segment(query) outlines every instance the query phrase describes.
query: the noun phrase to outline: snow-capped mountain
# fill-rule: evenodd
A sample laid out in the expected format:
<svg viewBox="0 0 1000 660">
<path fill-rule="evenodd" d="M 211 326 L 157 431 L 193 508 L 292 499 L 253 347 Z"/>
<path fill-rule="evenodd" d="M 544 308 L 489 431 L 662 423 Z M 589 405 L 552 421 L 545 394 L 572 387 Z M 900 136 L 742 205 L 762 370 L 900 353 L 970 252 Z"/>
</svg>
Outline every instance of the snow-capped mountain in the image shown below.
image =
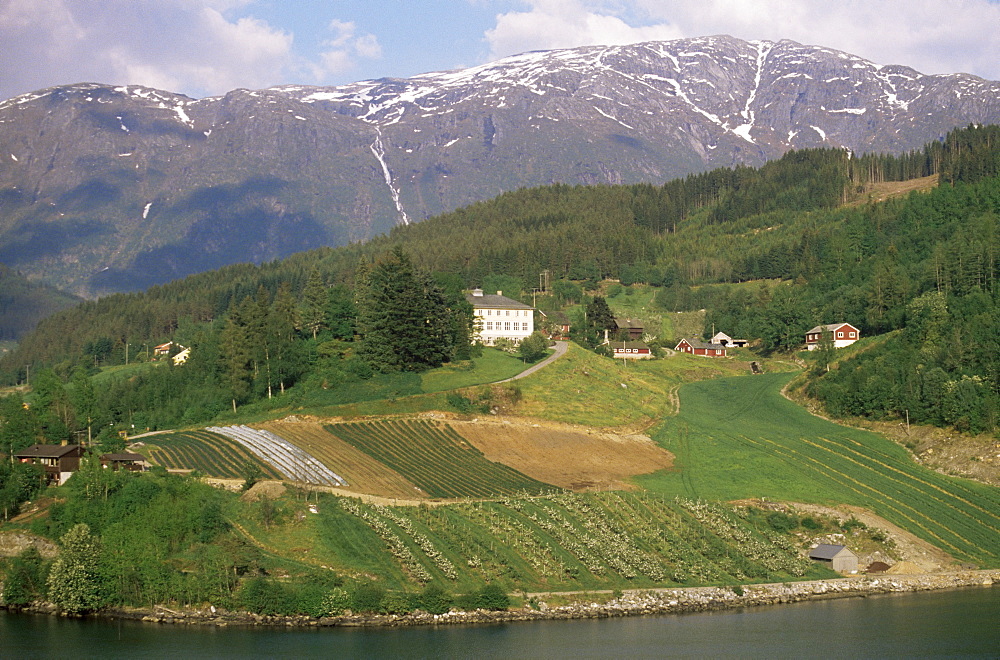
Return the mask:
<svg viewBox="0 0 1000 660">
<path fill-rule="evenodd" d="M 197 100 L 154 89 L 87 84 L 52 88 L 0 103 L 0 262 L 86 294 L 140 287 L 232 262 L 274 259 L 298 250 L 353 241 L 519 187 L 553 183 L 659 183 L 686 174 L 737 164 L 758 165 L 793 148 L 832 147 L 861 151 L 897 152 L 921 147 L 959 125 L 1000 122 L 1000 84 L 965 75 L 925 75 L 904 66 L 882 66 L 842 52 L 790 42 L 752 42 L 720 37 L 527 53 L 469 69 L 327 87 L 284 86 L 260 91 L 236 90 L 222 97 Z"/>
</svg>

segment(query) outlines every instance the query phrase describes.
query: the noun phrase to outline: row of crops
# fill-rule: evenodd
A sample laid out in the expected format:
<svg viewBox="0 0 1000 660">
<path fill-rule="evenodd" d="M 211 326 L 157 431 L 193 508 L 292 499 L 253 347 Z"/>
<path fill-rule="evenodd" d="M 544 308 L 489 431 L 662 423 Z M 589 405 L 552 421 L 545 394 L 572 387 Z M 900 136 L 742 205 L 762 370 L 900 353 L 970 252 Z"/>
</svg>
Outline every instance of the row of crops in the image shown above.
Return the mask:
<svg viewBox="0 0 1000 660">
<path fill-rule="evenodd" d="M 325 430 L 398 472 L 431 497 L 440 498 L 467 497 L 488 497 L 507 494 L 524 493 L 536 494 L 550 491 L 555 487 L 534 479 L 506 465 L 490 461 L 449 425 L 429 420 L 387 420 L 372 422 L 357 422 L 325 425 Z"/>
<path fill-rule="evenodd" d="M 241 478 L 245 473 L 246 464 L 255 464 L 266 478 L 280 478 L 279 473 L 268 463 L 261 460 L 242 445 L 225 436 L 207 431 L 186 431 L 157 435 L 143 450 L 153 462 L 168 469 L 185 469 L 194 470 L 209 476 L 225 478 Z"/>
<path fill-rule="evenodd" d="M 723 504 L 621 492 L 579 494 L 565 492 L 536 497 L 506 497 L 498 501 L 470 502 L 440 507 L 386 507 L 347 498 L 338 498 L 336 507 L 324 507 L 324 516 L 346 516 L 362 522 L 374 537 L 368 547 L 384 546 L 408 581 L 422 584 L 433 580 L 491 582 L 554 589 L 590 588 L 609 584 L 642 586 L 777 581 L 802 577 L 811 570 L 814 577 L 823 571 L 802 558 L 785 536 L 755 527 L 739 510 Z M 344 529 L 344 519 L 328 524 L 328 529 Z"/>
<path fill-rule="evenodd" d="M 274 466 L 286 479 L 313 484 L 331 486 L 348 486 L 347 482 L 324 464 L 302 449 L 269 431 L 242 426 L 208 427 L 206 430 L 226 436 L 240 443 L 260 458 Z"/>
</svg>

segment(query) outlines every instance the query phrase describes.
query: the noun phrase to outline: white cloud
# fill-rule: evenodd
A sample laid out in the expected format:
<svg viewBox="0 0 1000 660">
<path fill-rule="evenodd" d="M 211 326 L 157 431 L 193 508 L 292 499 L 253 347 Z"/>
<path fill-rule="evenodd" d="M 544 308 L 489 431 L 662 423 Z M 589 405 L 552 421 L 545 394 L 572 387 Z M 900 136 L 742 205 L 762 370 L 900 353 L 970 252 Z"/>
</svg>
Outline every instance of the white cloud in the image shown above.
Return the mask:
<svg viewBox="0 0 1000 660">
<path fill-rule="evenodd" d="M 932 0 L 841 0 L 832 3 L 827 0 L 692 0 L 525 0 L 526 10 L 497 14 L 495 27 L 485 34 L 493 59 L 529 50 L 600 44 L 632 43 L 652 39 L 668 39 L 724 34 L 746 39 L 791 40 L 838 49 L 884 64 L 905 64 L 925 73 L 968 72 L 995 80 L 1000 78 L 1000 5 L 994 0 L 958 0 L 948 3 Z"/>
<path fill-rule="evenodd" d="M 364 34 L 358 35 L 355 23 L 335 19 L 330 22 L 328 28 L 333 33 L 331 38 L 323 42 L 324 51 L 320 53 L 321 66 L 313 72 L 315 77 L 322 79 L 344 73 L 353 68 L 357 62 L 358 58 L 371 59 L 379 59 L 382 55 L 381 47 L 376 37 L 370 34 Z"/>
<path fill-rule="evenodd" d="M 668 22 L 663 22 L 634 26 L 607 10 L 581 0 L 537 0 L 528 3 L 532 6 L 530 11 L 513 12 L 497 15 L 496 27 L 486 32 L 486 38 L 491 50 L 491 59 L 531 50 L 562 48 L 591 45 L 617 45 L 649 40 L 670 40 L 684 36 Z"/>
<path fill-rule="evenodd" d="M 100 4 L 84 0 L 1 0 L 0 5 L 0 39 L 3 43 L 0 67 L 6 73 L 0 80 L 0 99 L 50 85 L 88 81 L 118 84 L 142 84 L 195 95 L 220 94 L 236 87 L 260 87 L 284 82 L 288 71 L 295 66 L 292 35 L 261 20 L 245 17 L 230 20 L 223 12 L 245 4 L 242 0 L 103 0 Z"/>
</svg>

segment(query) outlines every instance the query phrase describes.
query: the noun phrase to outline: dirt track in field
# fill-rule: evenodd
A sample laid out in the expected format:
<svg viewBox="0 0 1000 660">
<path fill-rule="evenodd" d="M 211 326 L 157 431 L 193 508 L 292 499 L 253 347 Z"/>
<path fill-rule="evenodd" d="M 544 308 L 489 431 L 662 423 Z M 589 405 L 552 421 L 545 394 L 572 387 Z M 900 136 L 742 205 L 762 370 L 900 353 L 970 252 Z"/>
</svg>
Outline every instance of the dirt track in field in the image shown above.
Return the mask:
<svg viewBox="0 0 1000 660">
<path fill-rule="evenodd" d="M 658 446 L 647 437 L 639 435 L 617 435 L 569 425 L 511 418 L 501 420 L 451 421 L 453 428 L 481 451 L 490 460 L 506 464 L 533 478 L 561 487 L 579 491 L 630 488 L 630 477 L 672 467 L 674 455 Z"/>
</svg>

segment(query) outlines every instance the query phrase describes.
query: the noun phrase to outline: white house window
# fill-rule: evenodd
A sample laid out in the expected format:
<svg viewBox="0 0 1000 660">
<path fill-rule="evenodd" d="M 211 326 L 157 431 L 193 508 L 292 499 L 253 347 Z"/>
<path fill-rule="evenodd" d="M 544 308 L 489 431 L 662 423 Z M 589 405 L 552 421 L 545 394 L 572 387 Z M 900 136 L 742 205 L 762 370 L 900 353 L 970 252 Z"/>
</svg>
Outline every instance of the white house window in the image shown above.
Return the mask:
<svg viewBox="0 0 1000 660">
<path fill-rule="evenodd" d="M 843 338 L 844 334 L 842 331 L 838 331 L 837 336 L 839 338 Z"/>
<path fill-rule="evenodd" d="M 505 330 L 510 330 L 510 322 L 506 322 L 505 325 Z"/>
<path fill-rule="evenodd" d="M 486 329 L 488 330 L 492 330 L 492 325 L 493 325 L 491 321 L 487 321 L 489 322 L 486 322 Z"/>
</svg>

